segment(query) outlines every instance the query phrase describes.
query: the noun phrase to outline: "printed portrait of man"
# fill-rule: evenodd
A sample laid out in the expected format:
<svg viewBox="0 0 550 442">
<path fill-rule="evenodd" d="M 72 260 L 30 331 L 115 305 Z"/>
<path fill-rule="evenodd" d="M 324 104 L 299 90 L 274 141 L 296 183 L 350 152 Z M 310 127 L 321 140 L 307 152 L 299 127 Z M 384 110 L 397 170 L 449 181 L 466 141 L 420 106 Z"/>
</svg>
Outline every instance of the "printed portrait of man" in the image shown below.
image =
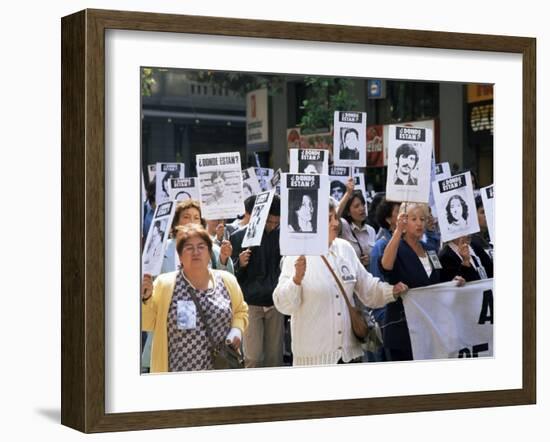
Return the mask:
<svg viewBox="0 0 550 442">
<path fill-rule="evenodd" d="M 346 187 L 345 184 L 340 181 L 336 180 L 335 180 L 330 183 L 330 196 L 334 198 L 338 201 L 340 201 L 343 197 L 346 191 Z"/>
<path fill-rule="evenodd" d="M 340 159 L 351 160 L 358 160 L 360 156 L 359 147 L 360 149 L 359 140 L 359 135 L 358 131 L 354 128 L 350 128 L 342 127 L 340 130 L 341 137 L 340 140 Z"/>
<path fill-rule="evenodd" d="M 415 147 L 410 144 L 406 143 L 399 146 L 396 151 L 396 172 L 394 178 L 394 184 L 401 185 L 418 185 L 418 179 L 410 174 L 415 170 L 419 160 L 419 155 Z"/>
<path fill-rule="evenodd" d="M 233 186 L 229 186 L 228 179 L 225 172 L 219 171 L 212 172 L 208 183 L 212 193 L 206 198 L 205 204 L 209 206 L 220 204 L 226 205 L 229 204 L 233 204 L 237 202 L 237 198 L 233 191 Z"/>
</svg>

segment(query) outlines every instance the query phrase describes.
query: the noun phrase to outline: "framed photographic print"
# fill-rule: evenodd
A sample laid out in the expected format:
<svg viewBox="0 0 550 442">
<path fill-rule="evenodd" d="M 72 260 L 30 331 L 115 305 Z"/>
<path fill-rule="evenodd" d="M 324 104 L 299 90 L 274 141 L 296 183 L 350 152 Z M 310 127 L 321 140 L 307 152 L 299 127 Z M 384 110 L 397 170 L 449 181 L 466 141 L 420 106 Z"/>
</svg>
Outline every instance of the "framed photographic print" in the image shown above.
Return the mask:
<svg viewBox="0 0 550 442">
<path fill-rule="evenodd" d="M 87 10 L 62 18 L 62 423 L 84 432 L 116 431 L 529 404 L 536 401 L 536 269 L 535 38 L 468 34 L 97 10 Z M 317 124 L 318 132 L 306 132 L 316 114 L 310 107 L 321 93 L 331 95 L 331 85 L 349 82 L 360 88 L 359 102 L 349 101 L 351 108 L 338 111 L 366 111 L 367 186 L 382 184 L 389 159 L 373 153 L 384 141 L 384 116 L 392 123 L 432 129 L 436 162 L 449 161 L 453 175 L 475 163 L 480 175 L 479 189 L 490 186 L 506 205 L 494 200 L 495 326 L 491 357 L 468 357 L 380 363 L 279 367 L 236 370 L 143 374 L 140 316 L 142 224 L 148 166 L 161 162 L 185 164 L 184 178 L 195 177 L 194 154 L 241 152 L 241 168 L 284 168 L 288 159 L 287 132 L 299 126 L 294 146 L 313 147 L 320 137 L 324 148 L 332 126 Z M 399 103 L 399 97 L 414 90 L 421 98 L 411 107 L 386 105 L 384 99 Z M 259 92 L 269 75 L 270 84 L 277 83 L 284 93 L 268 95 Z M 218 114 L 199 107 L 200 103 L 216 103 Z M 459 157 L 454 148 L 458 139 L 461 146 Z M 262 115 L 279 115 L 262 122 Z M 506 238 L 506 251 L 498 247 Z M 177 108 L 188 101 L 188 110 Z M 468 85 L 484 86 L 471 91 Z"/>
</svg>

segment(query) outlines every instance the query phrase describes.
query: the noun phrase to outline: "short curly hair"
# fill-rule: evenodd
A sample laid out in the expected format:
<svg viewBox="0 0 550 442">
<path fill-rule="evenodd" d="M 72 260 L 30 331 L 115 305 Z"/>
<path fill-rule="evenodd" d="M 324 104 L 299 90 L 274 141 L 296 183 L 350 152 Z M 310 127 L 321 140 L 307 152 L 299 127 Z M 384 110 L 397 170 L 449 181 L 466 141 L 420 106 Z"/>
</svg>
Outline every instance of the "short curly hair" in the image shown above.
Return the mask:
<svg viewBox="0 0 550 442">
<path fill-rule="evenodd" d="M 213 242 L 207 230 L 203 226 L 195 224 L 188 224 L 184 226 L 177 226 L 176 230 L 179 234 L 176 240 L 176 249 L 179 256 L 181 256 L 184 247 L 186 242 L 190 239 L 194 237 L 198 237 L 203 240 L 204 240 L 208 247 L 209 253 L 211 256 L 213 247 Z"/>
</svg>

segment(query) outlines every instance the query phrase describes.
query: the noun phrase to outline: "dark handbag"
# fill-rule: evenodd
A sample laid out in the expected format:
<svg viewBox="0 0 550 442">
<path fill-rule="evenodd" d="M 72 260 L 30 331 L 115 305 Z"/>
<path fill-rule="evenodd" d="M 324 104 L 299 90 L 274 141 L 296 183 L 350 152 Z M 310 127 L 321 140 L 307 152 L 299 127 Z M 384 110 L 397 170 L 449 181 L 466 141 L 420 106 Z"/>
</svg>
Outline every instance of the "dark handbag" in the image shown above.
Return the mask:
<svg viewBox="0 0 550 442">
<path fill-rule="evenodd" d="M 244 359 L 241 353 L 228 344 L 224 341 L 214 348 L 212 352 L 213 365 L 214 369 L 235 369 L 244 368 Z"/>
<path fill-rule="evenodd" d="M 353 306 L 349 300 L 340 280 L 325 257 L 321 256 L 322 259 L 330 271 L 336 282 L 346 302 L 348 309 L 350 317 L 352 328 L 353 333 L 359 341 L 364 342 L 369 334 L 369 326 L 363 315 L 363 310 L 359 307 Z"/>
<path fill-rule="evenodd" d="M 198 301 L 196 298 L 195 294 L 190 291 L 190 295 L 197 308 L 205 326 L 205 329 L 211 348 L 210 352 L 213 366 L 214 369 L 235 369 L 244 368 L 244 358 L 241 352 L 236 350 L 224 340 L 216 346 L 212 336 L 210 327 L 207 322 L 206 318 Z"/>
<path fill-rule="evenodd" d="M 381 328 L 373 313 L 371 309 L 366 309 L 364 313 L 364 317 L 367 323 L 369 328 L 369 332 L 365 340 L 366 347 L 367 351 L 374 353 L 378 352 L 381 347 L 383 347 L 383 340 Z"/>
</svg>

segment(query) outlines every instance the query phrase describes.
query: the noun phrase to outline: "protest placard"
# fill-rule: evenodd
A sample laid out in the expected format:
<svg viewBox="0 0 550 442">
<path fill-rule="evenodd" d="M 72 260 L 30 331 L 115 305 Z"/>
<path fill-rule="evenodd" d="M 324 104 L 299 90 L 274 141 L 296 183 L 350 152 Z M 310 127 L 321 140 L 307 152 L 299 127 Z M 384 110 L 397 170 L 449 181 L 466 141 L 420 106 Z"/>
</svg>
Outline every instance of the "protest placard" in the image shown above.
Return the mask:
<svg viewBox="0 0 550 442">
<path fill-rule="evenodd" d="M 366 167 L 367 163 L 367 150 L 366 131 L 367 115 L 365 112 L 335 111 L 334 116 L 334 129 L 333 156 L 334 164 L 340 166 L 351 166 Z"/>
<path fill-rule="evenodd" d="M 183 201 L 189 199 L 199 200 L 199 194 L 196 179 L 195 177 L 190 177 L 188 178 L 176 178 L 170 180 L 170 199 L 174 201 Z"/>
<path fill-rule="evenodd" d="M 369 194 L 368 196 L 367 194 L 364 176 L 363 174 L 355 174 L 353 175 L 354 181 L 354 189 L 356 190 L 360 190 L 362 193 L 365 200 L 371 199 Z"/>
<path fill-rule="evenodd" d="M 287 148 L 290 149 L 295 148 L 299 148 L 300 146 L 300 128 L 287 128 Z"/>
<path fill-rule="evenodd" d="M 247 247 L 258 246 L 260 245 L 271 205 L 275 192 L 274 188 L 265 192 L 259 193 L 256 197 L 255 203 L 251 213 L 250 221 L 246 227 L 247 230 L 243 239 L 242 244 L 243 249 Z"/>
<path fill-rule="evenodd" d="M 155 171 L 156 186 L 155 201 L 157 205 L 170 200 L 170 180 L 176 178 L 184 178 L 184 163 L 156 163 Z"/>
<path fill-rule="evenodd" d="M 478 222 L 471 178 L 470 171 L 441 180 L 432 183 L 435 202 L 441 234 L 442 242 L 450 241 L 459 237 L 474 233 L 480 231 Z"/>
<path fill-rule="evenodd" d="M 142 256 L 142 274 L 149 274 L 155 276 L 159 274 L 161 269 L 162 263 L 164 256 L 164 252 L 176 205 L 173 200 L 157 205 L 144 246 Z"/>
<path fill-rule="evenodd" d="M 143 173 L 142 171 L 141 176 L 141 195 L 142 201 L 140 202 L 144 203 L 146 201 L 147 197 L 145 185 Z"/>
<path fill-rule="evenodd" d="M 395 126 L 391 125 L 389 131 L 388 166 L 386 188 L 386 198 L 391 201 L 402 201 L 428 203 L 429 199 L 431 178 L 431 166 L 433 147 L 432 133 L 430 129 L 404 126 Z"/>
<path fill-rule="evenodd" d="M 274 172 L 273 168 L 255 167 L 254 170 L 258 179 L 262 193 L 263 192 L 271 189 L 270 181 L 273 176 Z"/>
<path fill-rule="evenodd" d="M 257 177 L 254 168 L 250 167 L 242 171 L 243 189 L 243 199 L 246 200 L 249 196 L 257 194 L 261 192 L 261 188 Z"/>
<path fill-rule="evenodd" d="M 341 166 L 335 166 L 331 165 L 329 169 L 330 195 L 338 201 L 342 199 L 346 191 L 346 184 L 348 179 L 351 175 L 351 167 Z"/>
<path fill-rule="evenodd" d="M 152 182 L 155 177 L 156 165 L 157 164 L 150 164 L 147 166 L 148 176 L 148 183 Z"/>
<path fill-rule="evenodd" d="M 328 175 L 289 174 L 283 174 L 281 185 L 281 227 L 280 246 L 282 255 L 321 255 L 328 252 L 328 198 L 329 194 Z"/>
<path fill-rule="evenodd" d="M 495 222 L 494 211 L 494 185 L 489 185 L 491 186 L 484 187 L 480 189 L 481 196 L 487 224 L 489 235 L 490 240 L 494 245 L 495 241 L 494 222 Z"/>
<path fill-rule="evenodd" d="M 440 180 L 445 178 L 449 178 L 451 175 L 450 167 L 448 162 L 441 162 L 443 163 L 439 163 L 435 164 L 435 180 Z"/>
<path fill-rule="evenodd" d="M 196 155 L 196 161 L 202 216 L 206 219 L 219 219 L 234 218 L 243 213 L 244 213 L 242 177 L 240 155 L 237 151 L 232 153 L 206 154 L 202 154 Z"/>
<path fill-rule="evenodd" d="M 272 189 L 275 189 L 275 194 L 280 195 L 280 184 L 282 177 L 282 172 L 281 167 L 274 172 L 274 173 L 271 179 L 270 180 L 270 184 Z"/>
<path fill-rule="evenodd" d="M 328 150 L 318 149 L 290 149 L 290 163 L 289 172 L 292 173 L 321 174 L 328 174 L 328 159 L 329 155 Z"/>
</svg>

